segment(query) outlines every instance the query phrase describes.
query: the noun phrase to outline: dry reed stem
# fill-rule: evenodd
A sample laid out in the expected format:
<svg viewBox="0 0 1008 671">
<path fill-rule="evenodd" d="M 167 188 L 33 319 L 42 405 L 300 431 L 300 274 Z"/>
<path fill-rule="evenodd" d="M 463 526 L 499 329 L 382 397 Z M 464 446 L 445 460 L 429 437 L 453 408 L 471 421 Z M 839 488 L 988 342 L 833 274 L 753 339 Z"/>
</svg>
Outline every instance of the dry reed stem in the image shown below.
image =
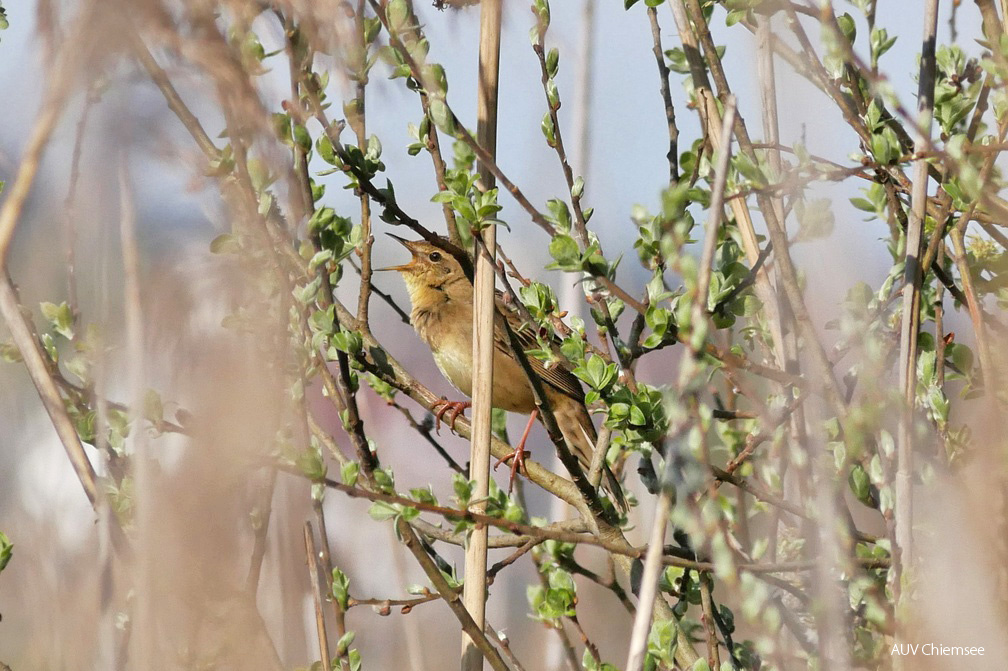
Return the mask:
<svg viewBox="0 0 1008 671">
<path fill-rule="evenodd" d="M 490 446 L 494 381 L 495 279 L 496 226 L 492 225 L 477 234 L 484 242 L 475 249 L 474 307 L 472 325 L 472 426 L 469 479 L 475 480 L 472 509 L 476 512 L 485 513 L 489 488 Z M 480 28 L 477 141 L 491 157 L 495 157 L 497 141 L 497 109 L 500 51 L 502 0 L 484 0 L 481 5 Z M 481 632 L 485 628 L 486 584 L 482 577 L 487 573 L 487 544 L 489 528 L 478 524 L 472 531 L 466 548 L 463 598 L 466 608 Z M 483 668 L 483 661 L 474 640 L 463 636 L 461 656 L 461 671 L 477 671 Z M 486 165 L 480 164 L 480 173 L 486 188 L 493 188 L 493 177 Z"/>
</svg>

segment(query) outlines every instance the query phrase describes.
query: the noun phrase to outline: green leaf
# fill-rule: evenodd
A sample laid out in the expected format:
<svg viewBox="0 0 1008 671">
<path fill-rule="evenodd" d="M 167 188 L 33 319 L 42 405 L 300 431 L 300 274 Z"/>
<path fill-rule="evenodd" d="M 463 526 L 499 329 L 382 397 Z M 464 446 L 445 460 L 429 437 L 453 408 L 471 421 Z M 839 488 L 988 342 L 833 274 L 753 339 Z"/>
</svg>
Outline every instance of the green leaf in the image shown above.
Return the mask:
<svg viewBox="0 0 1008 671">
<path fill-rule="evenodd" d="M 314 481 L 320 481 L 324 479 L 327 472 L 327 467 L 321 454 L 317 449 L 306 449 L 299 454 L 296 459 L 296 464 L 307 479 Z"/>
<path fill-rule="evenodd" d="M 341 480 L 345 485 L 352 486 L 356 484 L 358 478 L 360 465 L 355 461 L 348 461 L 341 465 Z"/>
<path fill-rule="evenodd" d="M 844 13 L 837 17 L 837 22 L 841 31 L 848 42 L 853 44 L 856 38 L 856 25 L 853 18 L 848 13 Z"/>
<path fill-rule="evenodd" d="M 437 128 L 449 135 L 455 136 L 455 128 L 453 115 L 445 102 L 442 98 L 435 96 L 430 99 L 430 115 Z"/>
<path fill-rule="evenodd" d="M 475 481 L 467 479 L 463 474 L 458 473 L 454 473 L 452 477 L 453 490 L 457 501 L 460 507 L 466 507 L 471 499 L 475 485 Z"/>
<path fill-rule="evenodd" d="M 0 532 L 0 571 L 3 571 L 11 559 L 14 545 L 10 542 L 8 537 L 2 532 Z"/>
<path fill-rule="evenodd" d="M 862 198 L 851 198 L 850 203 L 856 208 L 863 211 L 871 213 L 875 213 L 876 211 L 875 205 L 869 200 Z"/>
<path fill-rule="evenodd" d="M 385 521 L 396 517 L 401 513 L 394 505 L 383 501 L 375 501 L 369 509 L 368 513 L 371 518 L 377 521 Z"/>
<path fill-rule="evenodd" d="M 736 169 L 757 188 L 764 188 L 768 185 L 768 181 L 761 168 L 746 154 L 740 154 L 733 159 L 733 163 Z"/>
<path fill-rule="evenodd" d="M 547 73 L 550 78 L 555 77 L 558 71 L 559 53 L 558 48 L 551 48 L 545 59 Z"/>
<path fill-rule="evenodd" d="M 747 17 L 749 11 L 743 10 L 733 10 L 728 12 L 725 20 L 726 26 L 731 27 L 738 23 Z"/>
<path fill-rule="evenodd" d="M 897 37 L 889 38 L 886 28 L 876 28 L 872 30 L 870 38 L 871 61 L 873 67 L 877 66 L 880 58 L 895 44 Z"/>
<path fill-rule="evenodd" d="M 558 89 L 554 79 L 551 76 L 547 81 L 545 89 L 548 103 L 553 110 L 558 109 L 560 105 Z"/>
<path fill-rule="evenodd" d="M 507 418 L 507 414 L 504 410 L 497 408 L 492 408 L 492 414 L 491 429 L 492 433 L 506 443 L 510 442 L 508 438 L 506 422 Z"/>
<path fill-rule="evenodd" d="M 0 342 L 0 358 L 11 363 L 18 363 L 22 361 L 22 358 L 18 349 L 13 343 L 4 342 Z"/>
<path fill-rule="evenodd" d="M 311 137 L 307 129 L 300 124 L 294 124 L 293 129 L 293 140 L 302 151 L 307 152 L 311 149 L 312 145 Z"/>
<path fill-rule="evenodd" d="M 888 127 L 884 127 L 881 131 L 873 134 L 870 139 L 870 149 L 873 156 L 879 163 L 886 164 L 896 161 L 901 155 L 901 148 L 897 137 L 892 129 Z"/>
<path fill-rule="evenodd" d="M 346 610 L 348 606 L 349 598 L 349 579 L 345 573 L 338 568 L 333 568 L 332 573 L 332 597 L 339 605 L 341 609 Z"/>
<path fill-rule="evenodd" d="M 369 44 L 372 43 L 379 33 L 381 29 L 381 20 L 377 17 L 365 17 L 363 20 L 365 42 Z"/>
<path fill-rule="evenodd" d="M 341 166 L 342 162 L 337 157 L 333 144 L 327 135 L 323 134 L 317 139 L 315 144 L 318 155 L 326 162 L 335 166 Z"/>
<path fill-rule="evenodd" d="M 696 660 L 692 667 L 692 671 L 710 671 L 709 663 L 706 657 L 701 657 Z"/>
<path fill-rule="evenodd" d="M 339 640 L 337 644 L 336 653 L 335 653 L 337 657 L 342 657 L 347 651 L 354 640 L 356 635 L 354 631 L 350 630 L 345 633 Z"/>
<path fill-rule="evenodd" d="M 583 177 L 579 176 L 574 179 L 573 184 L 571 190 L 571 194 L 572 198 L 577 199 L 581 198 L 583 194 L 584 188 L 584 181 Z"/>
<path fill-rule="evenodd" d="M 55 332 L 68 340 L 72 340 L 74 336 L 74 321 L 72 313 L 67 303 L 63 302 L 58 305 L 48 302 L 42 302 L 40 306 L 42 314 L 51 324 Z"/>
<path fill-rule="evenodd" d="M 550 243 L 549 248 L 550 255 L 554 258 L 561 267 L 569 267 L 574 266 L 580 262 L 580 251 L 577 243 L 571 236 L 564 234 L 559 234 L 554 237 Z"/>
<path fill-rule="evenodd" d="M 368 159 L 376 160 L 381 157 L 382 150 L 382 146 L 379 138 L 375 135 L 371 135 L 368 139 L 366 155 Z"/>
<path fill-rule="evenodd" d="M 647 649 L 648 655 L 652 656 L 666 667 L 672 668 L 675 663 L 675 653 L 677 648 L 676 623 L 671 619 L 661 619 L 653 622 L 648 638 Z"/>
<path fill-rule="evenodd" d="M 148 389 L 145 394 L 144 398 L 143 407 L 144 418 L 153 424 L 160 424 L 163 420 L 164 413 L 163 404 L 159 395 L 154 389 Z"/>
<path fill-rule="evenodd" d="M 51 334 L 49 333 L 44 333 L 41 337 L 42 343 L 45 350 L 50 359 L 54 362 L 59 362 L 59 351 Z"/>
<path fill-rule="evenodd" d="M 690 74 L 690 69 L 689 64 L 683 49 L 677 47 L 664 51 L 665 58 L 668 60 L 668 68 L 678 74 Z"/>
<path fill-rule="evenodd" d="M 394 493 L 394 477 L 391 471 L 383 468 L 378 468 L 373 471 L 373 476 L 378 489 L 387 493 Z"/>
<path fill-rule="evenodd" d="M 330 207 L 321 207 L 314 212 L 308 223 L 308 230 L 312 233 L 317 233 L 330 227 L 336 218 L 336 212 Z"/>
<path fill-rule="evenodd" d="M 550 112 L 546 112 L 541 123 L 541 129 L 548 145 L 553 148 L 556 145 L 555 132 L 555 127 Z"/>
<path fill-rule="evenodd" d="M 855 464 L 852 467 L 849 477 L 849 482 L 851 490 L 860 502 L 871 507 L 877 507 L 877 504 L 872 501 L 869 476 L 860 464 Z"/>
<path fill-rule="evenodd" d="M 409 16 L 409 8 L 406 0 L 390 0 L 387 5 L 385 11 L 387 21 L 391 31 L 397 31 L 404 26 Z"/>
</svg>

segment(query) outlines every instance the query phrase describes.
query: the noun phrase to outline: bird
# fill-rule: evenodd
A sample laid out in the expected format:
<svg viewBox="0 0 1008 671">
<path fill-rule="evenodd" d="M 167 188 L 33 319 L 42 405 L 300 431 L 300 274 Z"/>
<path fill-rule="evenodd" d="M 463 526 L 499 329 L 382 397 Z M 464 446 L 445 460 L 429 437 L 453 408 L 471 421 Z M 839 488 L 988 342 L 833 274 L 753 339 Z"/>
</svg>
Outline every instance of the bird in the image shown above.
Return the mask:
<svg viewBox="0 0 1008 671">
<path fill-rule="evenodd" d="M 474 287 L 458 258 L 447 251 L 451 246 L 447 240 L 439 239 L 440 246 L 424 240 L 413 241 L 388 233 L 411 253 L 412 257 L 408 263 L 380 269 L 399 272 L 405 283 L 411 304 L 410 321 L 418 335 L 431 350 L 439 370 L 455 388 L 467 396 L 472 397 L 472 368 Z M 494 408 L 531 416 L 514 453 L 498 460 L 495 467 L 512 460 L 509 493 L 519 469 L 524 470 L 524 447 L 539 412 L 532 387 L 511 346 L 504 320 L 530 350 L 539 347 L 533 335 L 521 329 L 522 319 L 505 303 L 499 291 L 496 297 L 497 312 L 494 331 L 494 379 L 491 402 Z M 527 361 L 538 378 L 567 446 L 587 474 L 597 440 L 596 430 L 586 407 L 584 393 L 579 381 L 570 371 L 560 366 L 548 367 L 535 357 L 529 356 Z M 472 402 L 441 399 L 435 418 L 438 426 L 447 412 L 449 425 L 453 430 L 455 420 Z M 626 510 L 626 503 L 619 481 L 603 461 L 604 479 L 603 488 L 621 510 Z"/>
</svg>

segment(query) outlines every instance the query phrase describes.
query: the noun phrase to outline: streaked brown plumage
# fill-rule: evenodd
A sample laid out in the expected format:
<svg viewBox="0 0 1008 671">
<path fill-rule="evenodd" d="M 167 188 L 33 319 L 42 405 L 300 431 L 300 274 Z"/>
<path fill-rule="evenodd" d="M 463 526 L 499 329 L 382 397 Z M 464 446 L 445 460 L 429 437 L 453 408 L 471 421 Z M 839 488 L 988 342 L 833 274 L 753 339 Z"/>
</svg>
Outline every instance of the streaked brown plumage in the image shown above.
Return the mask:
<svg viewBox="0 0 1008 671">
<path fill-rule="evenodd" d="M 406 284 L 412 305 L 411 322 L 423 341 L 428 345 L 441 372 L 462 393 L 471 397 L 473 286 L 456 257 L 425 241 L 410 241 L 392 235 L 412 253 L 412 261 L 389 269 L 399 271 Z M 597 435 L 584 401 L 583 391 L 576 377 L 566 369 L 557 366 L 547 369 L 542 362 L 531 356 L 527 360 L 542 381 L 545 394 L 566 442 L 586 473 L 590 465 Z M 503 410 L 529 415 L 537 409 L 532 388 L 511 347 L 504 325 L 506 318 L 520 339 L 527 340 L 529 350 L 537 346 L 535 339 L 519 331 L 520 319 L 497 297 L 497 322 L 494 332 L 494 379 L 492 405 Z M 606 465 L 604 488 L 621 508 L 625 508 L 625 501 L 618 481 Z M 455 403 L 455 415 L 460 407 Z"/>
</svg>

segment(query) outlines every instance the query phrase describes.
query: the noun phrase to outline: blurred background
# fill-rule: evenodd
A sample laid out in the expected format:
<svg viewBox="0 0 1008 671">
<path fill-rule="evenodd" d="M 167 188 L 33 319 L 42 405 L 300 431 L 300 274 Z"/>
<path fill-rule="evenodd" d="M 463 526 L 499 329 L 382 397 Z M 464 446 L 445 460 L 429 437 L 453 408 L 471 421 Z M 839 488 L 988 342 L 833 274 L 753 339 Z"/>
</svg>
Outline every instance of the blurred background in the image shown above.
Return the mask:
<svg viewBox="0 0 1008 671">
<path fill-rule="evenodd" d="M 261 515 L 262 472 L 254 468 L 288 413 L 278 380 L 275 324 L 248 338 L 223 329 L 220 322 L 242 303 L 244 274 L 209 248 L 211 240 L 232 228 L 214 181 L 199 172 L 198 149 L 141 69 L 118 54 L 120 36 L 111 28 L 91 39 L 110 45 L 82 68 L 104 73 L 105 87 L 93 102 L 77 87 L 53 135 L 15 239 L 10 270 L 26 306 L 67 300 L 67 222 L 76 227 L 76 279 L 81 315 L 102 329 L 107 397 L 126 404 L 135 396 L 124 332 L 122 255 L 119 234 L 123 211 L 132 212 L 137 233 L 144 336 L 143 385 L 160 393 L 167 417 L 182 407 L 211 418 L 186 439 L 169 434 L 139 438 L 153 489 L 145 516 L 156 521 L 140 539 L 152 593 L 123 595 L 108 587 L 108 544 L 24 369 L 20 364 L 0 363 L 0 527 L 15 544 L 13 560 L 0 577 L 0 659 L 15 669 L 88 669 L 111 657 L 102 625 L 132 599 L 172 604 L 156 617 L 164 631 L 165 654 L 196 660 L 198 652 L 242 644 L 246 668 L 272 668 L 264 631 L 273 639 L 282 669 L 309 664 L 317 655 L 300 528 L 311 509 L 304 481 L 279 475 L 258 598 L 262 622 L 234 617 L 252 546 L 252 509 Z M 619 1 L 596 2 L 586 54 L 584 0 L 555 0 L 548 43 L 560 48 L 561 118 L 568 136 L 577 111 L 576 71 L 584 58 L 589 72 L 588 142 L 574 154 L 574 170 L 586 178 L 586 203 L 596 209 L 592 222 L 610 259 L 625 254 L 618 276 L 622 285 L 641 288 L 651 275 L 636 262 L 631 214 L 636 205 L 657 212 L 668 177 L 666 125 L 648 21 L 641 6 L 626 12 Z M 562 173 L 538 126 L 546 108 L 528 32 L 534 23 L 526 1 L 505 3 L 501 72 L 499 164 L 537 205 L 566 192 Z M 4 5 L 11 26 L 0 34 L 0 179 L 11 182 L 42 101 L 49 57 L 77 3 L 22 0 Z M 837 224 L 827 237 L 796 245 L 792 255 L 805 277 L 810 308 L 820 329 L 855 282 L 879 283 L 891 266 L 884 223 L 869 222 L 847 200 L 858 195 L 851 181 L 812 184 L 808 197 L 831 199 Z M 405 585 L 427 581 L 386 525 L 367 518 L 368 504 L 329 492 L 325 503 L 334 562 L 348 574 L 355 597 L 403 598 Z M 408 123 L 420 120 L 419 101 L 379 63 L 368 87 L 368 131 L 382 138 L 384 162 L 402 208 L 433 229 L 444 227 L 428 157 L 407 155 Z M 367 669 L 454 668 L 459 636 L 444 604 L 436 602 L 382 618 L 363 606 L 348 617 Z M 782 144 L 804 143 L 810 152 L 842 163 L 859 150 L 856 136 L 821 95 L 778 60 Z M 443 465 L 394 409 L 366 389 L 359 395 L 363 420 L 384 462 L 393 465 L 400 491 L 430 483 L 443 501 L 452 493 Z M 417 1 L 434 60 L 446 67 L 449 101 L 459 116 L 474 128 L 478 7 L 443 12 Z M 531 668 L 559 668 L 551 632 L 529 618 L 524 585 L 537 579 L 528 561 L 492 589 L 487 620 L 508 635 Z M 882 61 L 889 83 L 907 109 L 914 109 L 920 20 L 912 2 L 878 2 L 878 23 L 899 39 Z M 505 194 L 500 243 L 527 274 L 551 284 L 573 312 L 572 278 L 546 271 L 548 239 Z M 754 130 L 761 126 L 754 40 L 742 27 L 725 28 L 720 7 L 711 23 L 743 116 Z M 414 332 L 380 301 L 373 300 L 372 328 L 391 353 L 433 390 L 454 397 Z M 965 631 L 1005 605 L 986 601 L 982 580 L 941 583 L 968 556 L 948 557 L 949 571 L 936 572 L 934 603 L 960 615 Z M 973 548 L 986 531 L 960 524 L 978 510 L 952 480 L 946 487 L 955 509 L 927 501 L 944 515 L 926 546 L 936 553 Z M 630 621 L 605 616 L 619 602 L 587 580 L 584 599 L 600 605 L 584 623 L 606 659 L 622 660 Z M 184 99 L 213 138 L 223 127 L 212 91 L 193 68 L 156 52 Z M 276 110 L 290 93 L 286 60 L 280 54 L 258 79 L 265 107 Z M 321 178 L 328 188 L 322 202 L 355 219 L 359 203 L 338 174 Z M 957 42 L 972 56 L 979 55 L 980 16 L 965 6 L 956 15 Z M 684 149 L 698 137 L 699 127 L 675 74 L 672 91 Z M 991 646 L 976 669 L 1005 658 L 1003 630 L 975 628 L 966 644 Z M 403 253 L 376 219 L 375 265 L 403 262 Z M 252 24 L 268 52 L 283 48 L 282 26 L 266 14 Z M 641 380 L 657 383 L 671 379 L 677 354 L 640 371 Z M 526 486 L 531 514 L 556 516 L 545 493 Z M 680 46 L 670 10 L 659 10 L 664 49 Z M 550 463 L 553 450 L 537 425 L 531 443 L 535 460 Z M 405 291 L 396 276 L 377 276 L 375 285 L 405 305 Z M 468 442 L 442 431 L 441 441 L 460 463 L 467 460 Z M 78 127 L 83 127 L 77 192 L 67 201 Z M 631 541 L 642 545 L 652 511 L 635 509 Z M 938 43 L 951 41 L 951 2 L 943 4 Z M 334 75 L 328 94 L 336 101 L 352 93 L 347 82 Z M 963 314 L 949 313 L 946 329 L 965 332 Z M 346 441 L 333 415 L 328 426 L 341 444 Z M 424 409 L 402 400 L 418 420 Z M 525 418 L 511 417 L 512 437 Z M 339 290 L 356 295 L 354 281 Z M 461 567 L 461 553 L 445 555 Z"/>
</svg>

